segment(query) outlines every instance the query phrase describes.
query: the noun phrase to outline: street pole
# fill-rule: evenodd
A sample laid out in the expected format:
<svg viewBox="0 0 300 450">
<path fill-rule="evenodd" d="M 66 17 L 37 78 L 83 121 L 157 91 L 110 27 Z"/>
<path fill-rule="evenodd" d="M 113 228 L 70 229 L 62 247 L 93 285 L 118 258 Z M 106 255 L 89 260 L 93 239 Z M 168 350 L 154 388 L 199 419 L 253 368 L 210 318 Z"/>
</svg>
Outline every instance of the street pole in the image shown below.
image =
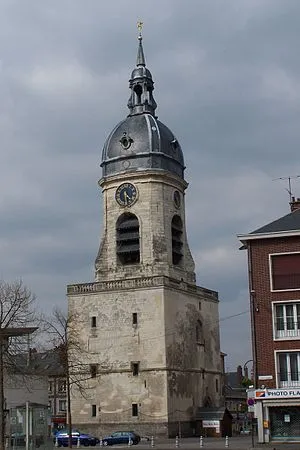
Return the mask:
<svg viewBox="0 0 300 450">
<path fill-rule="evenodd" d="M 25 435 L 26 443 L 26 450 L 29 450 L 29 436 L 30 432 L 29 421 L 29 403 L 30 402 L 26 401 L 26 405 L 25 420 L 25 431 L 26 437 Z"/>
<path fill-rule="evenodd" d="M 3 359 L 4 347 L 5 345 L 4 340 L 2 336 L 0 336 L 0 450 L 5 450 L 5 413 L 4 408 L 5 410 L 4 388 L 4 376 Z"/>
</svg>

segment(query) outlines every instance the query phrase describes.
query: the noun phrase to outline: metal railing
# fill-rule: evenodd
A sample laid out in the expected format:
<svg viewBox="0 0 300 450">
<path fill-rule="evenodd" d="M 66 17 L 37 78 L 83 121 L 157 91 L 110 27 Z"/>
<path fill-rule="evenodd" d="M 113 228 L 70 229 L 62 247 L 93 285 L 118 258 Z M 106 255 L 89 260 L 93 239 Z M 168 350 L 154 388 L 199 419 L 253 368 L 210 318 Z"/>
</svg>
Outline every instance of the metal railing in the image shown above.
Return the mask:
<svg viewBox="0 0 300 450">
<path fill-rule="evenodd" d="M 278 384 L 280 388 L 290 388 L 299 387 L 300 385 L 300 372 L 296 373 L 297 372 L 282 372 L 278 373 Z"/>
</svg>

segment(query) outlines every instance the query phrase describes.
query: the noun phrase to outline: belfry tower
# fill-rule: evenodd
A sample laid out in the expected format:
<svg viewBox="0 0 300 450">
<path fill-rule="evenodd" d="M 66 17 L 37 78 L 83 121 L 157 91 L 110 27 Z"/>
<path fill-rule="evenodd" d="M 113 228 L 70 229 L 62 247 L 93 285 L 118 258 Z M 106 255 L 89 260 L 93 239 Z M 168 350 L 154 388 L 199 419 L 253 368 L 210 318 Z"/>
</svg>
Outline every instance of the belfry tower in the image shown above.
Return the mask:
<svg viewBox="0 0 300 450">
<path fill-rule="evenodd" d="M 182 149 L 174 134 L 156 116 L 156 103 L 153 96 L 154 85 L 151 73 L 146 67 L 141 34 L 139 34 L 137 61 L 130 79 L 129 115 L 114 128 L 105 142 L 102 155 L 102 177 L 99 182 L 103 195 L 103 234 L 95 265 L 95 281 L 91 283 L 68 285 L 69 313 L 80 312 L 83 321 L 78 326 L 87 346 L 87 352 L 80 357 L 92 368 L 87 398 L 75 393 L 72 403 L 73 424 L 100 434 L 122 428 L 173 435 L 178 433 L 178 422 L 182 432 L 189 433 L 197 426 L 197 407 L 221 405 L 221 370 L 217 292 L 196 286 L 193 259 L 188 245 L 185 214 L 185 191 L 188 185 L 184 178 L 184 161 Z"/>
</svg>

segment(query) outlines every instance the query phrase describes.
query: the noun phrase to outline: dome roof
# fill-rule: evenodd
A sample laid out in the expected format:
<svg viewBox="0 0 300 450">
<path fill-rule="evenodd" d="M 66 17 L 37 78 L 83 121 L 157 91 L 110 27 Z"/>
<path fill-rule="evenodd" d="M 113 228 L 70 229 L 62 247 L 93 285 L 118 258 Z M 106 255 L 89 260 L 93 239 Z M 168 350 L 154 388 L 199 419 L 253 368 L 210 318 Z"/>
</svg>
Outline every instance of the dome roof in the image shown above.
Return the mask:
<svg viewBox="0 0 300 450">
<path fill-rule="evenodd" d="M 183 178 L 184 164 L 183 154 L 180 146 L 177 140 L 169 128 L 159 121 L 152 115 L 147 113 L 129 116 L 115 127 L 105 142 L 102 155 L 102 160 L 103 176 L 107 176 L 126 171 L 152 169 L 159 169 L 171 172 Z"/>
<path fill-rule="evenodd" d="M 154 85 L 151 73 L 146 67 L 145 57 L 143 50 L 141 33 L 138 37 L 139 42 L 136 65 L 132 73 L 129 82 L 131 93 L 128 103 L 130 113 L 128 117 L 117 125 L 110 134 L 104 145 L 101 165 L 103 169 L 103 177 L 117 174 L 126 171 L 154 169 L 171 172 L 182 178 L 184 170 L 184 162 L 182 150 L 177 140 L 171 131 L 164 124 L 157 120 L 155 113 L 156 103 L 153 95 Z"/>
</svg>

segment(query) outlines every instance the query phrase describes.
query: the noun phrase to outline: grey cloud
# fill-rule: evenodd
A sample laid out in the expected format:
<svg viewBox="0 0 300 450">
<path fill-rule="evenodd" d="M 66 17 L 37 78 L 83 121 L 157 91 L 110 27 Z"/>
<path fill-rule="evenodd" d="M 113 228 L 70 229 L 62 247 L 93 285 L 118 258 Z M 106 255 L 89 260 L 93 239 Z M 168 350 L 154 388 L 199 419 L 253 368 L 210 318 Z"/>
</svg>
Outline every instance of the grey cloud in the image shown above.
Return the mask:
<svg viewBox="0 0 300 450">
<path fill-rule="evenodd" d="M 289 211 L 285 181 L 272 182 L 272 178 L 299 174 L 298 154 L 300 98 L 299 94 L 300 72 L 298 55 L 300 5 L 298 1 L 257 0 L 197 1 L 161 0 L 159 13 L 150 3 L 131 0 L 129 8 L 127 0 L 76 2 L 72 0 L 54 0 L 49 4 L 33 1 L 2 0 L 0 8 L 0 123 L 1 143 L 0 166 L 0 210 L 2 219 L 0 224 L 1 278 L 10 279 L 22 276 L 39 298 L 40 308 L 51 309 L 53 304 L 62 304 L 67 283 L 90 281 L 93 277 L 93 264 L 101 235 L 101 196 L 97 181 L 101 177 L 100 162 L 103 143 L 113 126 L 127 114 L 128 80 L 135 61 L 137 47 L 135 21 L 141 18 L 145 21 L 144 46 L 148 65 L 153 74 L 159 118 L 173 130 L 185 151 L 186 177 L 190 184 L 186 198 L 189 241 L 197 266 L 197 277 L 200 284 L 220 291 L 220 318 L 248 309 L 246 260 L 235 234 L 247 232 Z M 222 350 L 228 353 L 227 364 L 232 369 L 250 357 L 249 316 L 245 314 L 221 322 Z M 299 183 L 293 179 L 293 192 L 298 193 Z"/>
</svg>

